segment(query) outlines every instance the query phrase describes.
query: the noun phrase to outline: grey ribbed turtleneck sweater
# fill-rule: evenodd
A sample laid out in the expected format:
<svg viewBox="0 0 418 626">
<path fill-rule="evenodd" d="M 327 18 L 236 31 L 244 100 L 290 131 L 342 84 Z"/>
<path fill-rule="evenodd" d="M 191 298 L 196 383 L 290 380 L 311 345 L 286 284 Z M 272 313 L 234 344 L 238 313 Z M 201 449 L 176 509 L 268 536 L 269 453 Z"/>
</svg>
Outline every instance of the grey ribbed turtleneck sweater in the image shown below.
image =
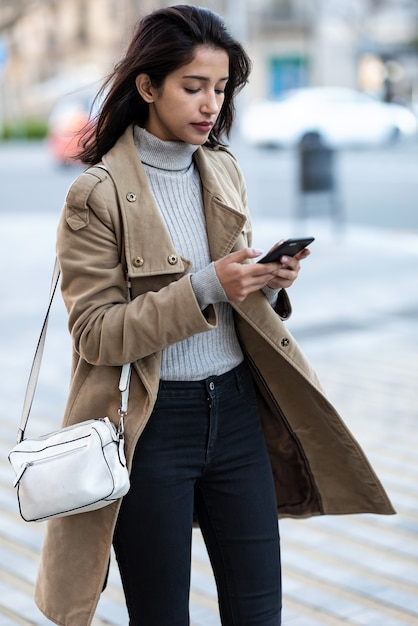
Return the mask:
<svg viewBox="0 0 418 626">
<path fill-rule="evenodd" d="M 134 136 L 137 149 L 157 204 L 178 253 L 182 256 L 192 261 L 192 285 L 201 309 L 212 303 L 216 309 L 218 320 L 217 327 L 211 331 L 200 333 L 166 348 L 162 353 L 161 380 L 200 380 L 212 375 L 222 374 L 236 366 L 244 359 L 234 328 L 232 310 L 216 275 L 214 265 L 211 261 L 207 239 L 200 178 L 193 159 L 197 146 L 181 142 L 170 142 L 162 141 L 142 128 L 136 127 Z"/>
</svg>

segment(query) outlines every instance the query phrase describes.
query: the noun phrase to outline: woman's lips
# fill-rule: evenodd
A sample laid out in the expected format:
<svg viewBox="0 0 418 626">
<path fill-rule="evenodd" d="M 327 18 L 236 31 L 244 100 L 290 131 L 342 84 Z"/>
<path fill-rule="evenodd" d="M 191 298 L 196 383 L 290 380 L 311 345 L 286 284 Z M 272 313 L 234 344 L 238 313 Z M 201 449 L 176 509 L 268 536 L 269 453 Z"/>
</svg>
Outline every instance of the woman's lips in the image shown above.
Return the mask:
<svg viewBox="0 0 418 626">
<path fill-rule="evenodd" d="M 211 122 L 199 122 L 197 123 L 192 123 L 192 126 L 198 130 L 204 133 L 209 133 L 213 125 Z"/>
</svg>

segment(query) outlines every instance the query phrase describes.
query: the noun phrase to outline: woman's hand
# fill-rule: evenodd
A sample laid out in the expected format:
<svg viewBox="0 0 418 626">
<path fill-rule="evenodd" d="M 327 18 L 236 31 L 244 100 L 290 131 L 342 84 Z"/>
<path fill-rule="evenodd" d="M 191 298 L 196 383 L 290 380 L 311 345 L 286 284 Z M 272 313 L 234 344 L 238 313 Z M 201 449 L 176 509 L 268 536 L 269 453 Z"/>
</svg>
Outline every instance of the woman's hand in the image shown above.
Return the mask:
<svg viewBox="0 0 418 626">
<path fill-rule="evenodd" d="M 290 286 L 297 277 L 300 267 L 299 261 L 310 254 L 306 249 L 294 257 L 282 257 L 279 262 L 261 264 L 244 262 L 248 259 L 258 257 L 262 252 L 256 249 L 247 248 L 230 254 L 215 262 L 215 269 L 219 280 L 230 302 L 241 303 L 248 294 L 258 290 L 267 285 L 271 288 L 276 289 Z"/>
<path fill-rule="evenodd" d="M 280 262 L 270 263 L 267 265 L 276 267 L 271 272 L 273 277 L 266 285 L 273 289 L 287 288 L 291 286 L 296 279 L 300 270 L 300 261 L 306 258 L 310 253 L 310 249 L 306 248 L 294 256 L 289 256 L 285 255 L 280 258 Z"/>
</svg>

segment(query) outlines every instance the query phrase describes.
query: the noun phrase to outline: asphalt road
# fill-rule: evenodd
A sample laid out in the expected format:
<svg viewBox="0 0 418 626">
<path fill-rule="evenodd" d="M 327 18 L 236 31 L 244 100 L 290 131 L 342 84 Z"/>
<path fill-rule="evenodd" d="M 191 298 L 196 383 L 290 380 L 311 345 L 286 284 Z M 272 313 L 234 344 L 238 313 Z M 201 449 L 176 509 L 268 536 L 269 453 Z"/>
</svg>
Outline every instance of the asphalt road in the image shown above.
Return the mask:
<svg viewBox="0 0 418 626">
<path fill-rule="evenodd" d="M 335 154 L 333 173 L 338 199 L 342 207 L 346 223 L 387 228 L 398 230 L 418 230 L 418 142 L 415 141 L 380 150 L 358 150 L 344 151 Z M 14 143 L 0 145 L 0 165 L 1 179 L 0 212 L 52 212 L 59 213 L 67 187 L 81 169 L 73 166 L 65 168 L 54 164 L 43 144 Z M 299 160 L 296 151 L 257 149 L 249 147 L 237 137 L 231 141 L 231 148 L 237 157 L 246 177 L 250 210 L 254 217 L 289 219 L 294 217 L 296 208 L 301 198 L 298 181 Z M 329 193 L 302 194 L 309 215 L 328 219 L 333 208 Z"/>
</svg>

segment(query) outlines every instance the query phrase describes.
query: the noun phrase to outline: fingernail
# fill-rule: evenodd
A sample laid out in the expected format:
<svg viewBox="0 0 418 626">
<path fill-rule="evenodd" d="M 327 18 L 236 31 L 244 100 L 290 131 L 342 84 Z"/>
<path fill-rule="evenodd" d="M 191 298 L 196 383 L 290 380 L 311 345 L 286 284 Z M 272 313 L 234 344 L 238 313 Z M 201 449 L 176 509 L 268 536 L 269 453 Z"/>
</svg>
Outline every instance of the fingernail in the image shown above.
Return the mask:
<svg viewBox="0 0 418 626">
<path fill-rule="evenodd" d="M 253 248 L 253 253 L 259 255 L 263 253 L 263 250 L 261 249 Z"/>
<path fill-rule="evenodd" d="M 281 258 L 281 262 L 283 263 L 287 263 L 289 259 L 288 258 L 287 256 L 282 256 Z"/>
</svg>

